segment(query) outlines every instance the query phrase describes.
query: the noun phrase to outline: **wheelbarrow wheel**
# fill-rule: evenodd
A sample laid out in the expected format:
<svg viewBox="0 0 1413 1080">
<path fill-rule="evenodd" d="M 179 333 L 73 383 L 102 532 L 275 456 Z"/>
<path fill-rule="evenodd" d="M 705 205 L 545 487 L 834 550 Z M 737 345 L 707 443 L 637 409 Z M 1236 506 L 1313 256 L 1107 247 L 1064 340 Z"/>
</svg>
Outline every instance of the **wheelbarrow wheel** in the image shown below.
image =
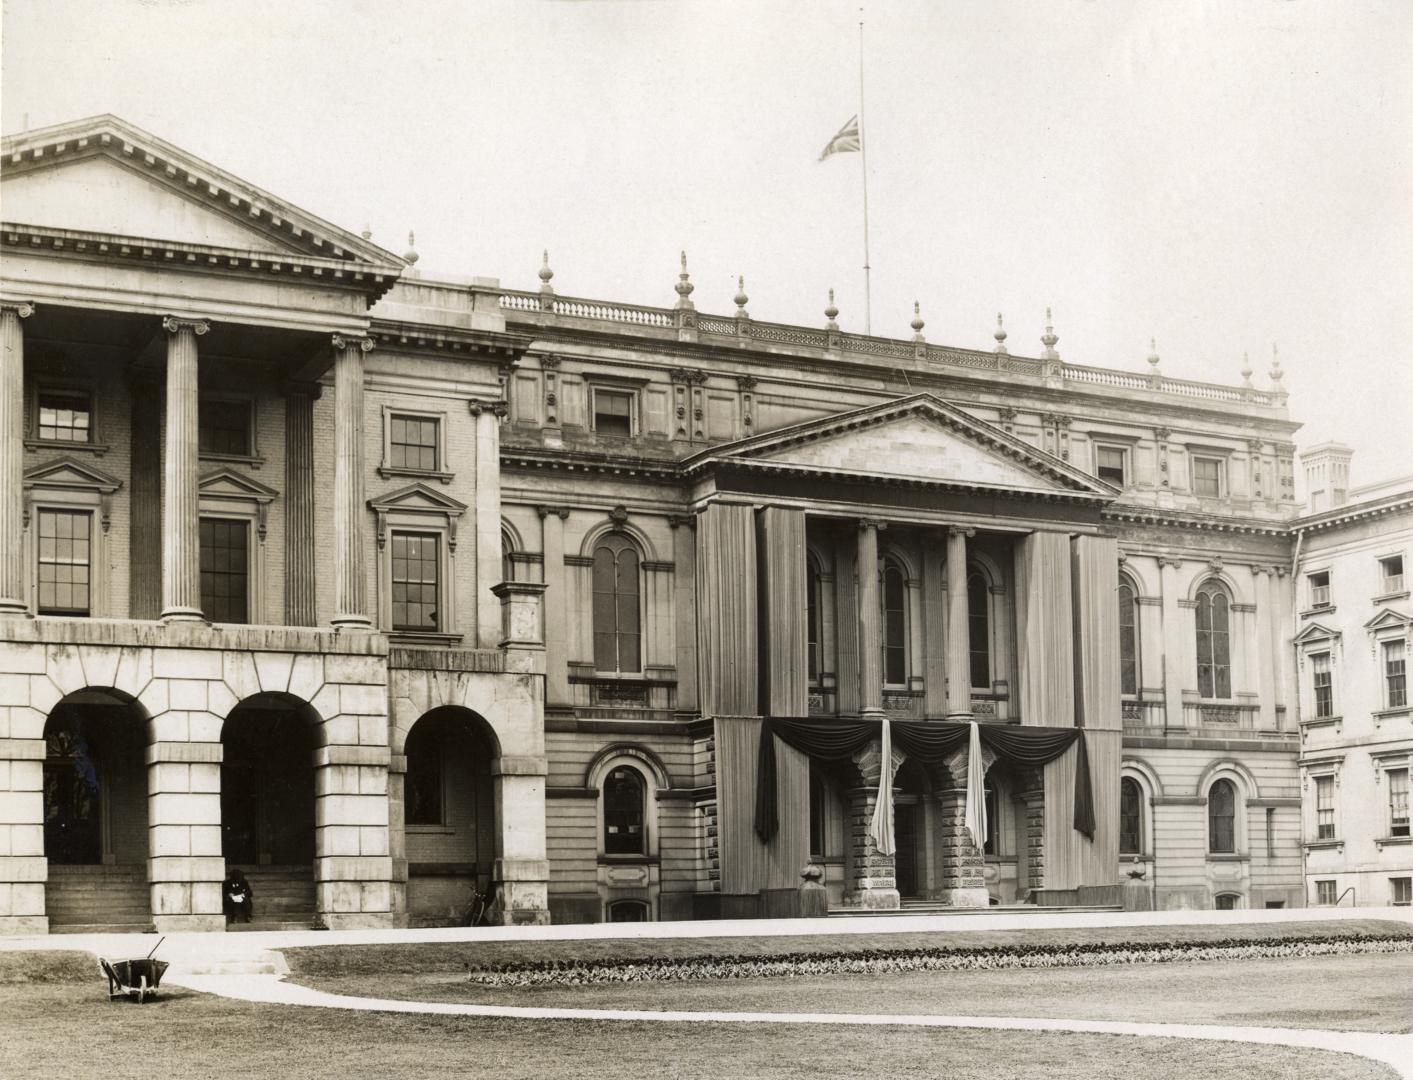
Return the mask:
<svg viewBox="0 0 1413 1080">
<path fill-rule="evenodd" d="M 147 979 L 146 975 L 141 975 L 138 990 L 138 1003 L 143 1004 L 148 994 Z"/>
</svg>

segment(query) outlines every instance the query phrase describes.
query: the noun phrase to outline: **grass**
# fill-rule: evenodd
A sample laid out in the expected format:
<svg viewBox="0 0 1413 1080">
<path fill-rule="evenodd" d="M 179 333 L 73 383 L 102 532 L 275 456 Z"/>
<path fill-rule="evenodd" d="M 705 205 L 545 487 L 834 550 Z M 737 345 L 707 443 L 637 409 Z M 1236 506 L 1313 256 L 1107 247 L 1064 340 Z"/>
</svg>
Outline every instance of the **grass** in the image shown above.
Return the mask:
<svg viewBox="0 0 1413 1080">
<path fill-rule="evenodd" d="M 176 990 L 145 1006 L 109 1001 L 92 968 L 81 981 L 78 970 L 57 959 L 47 969 L 58 981 L 0 984 L 0 1076 L 55 1075 L 71 1080 L 149 1080 L 169 1076 L 192 1080 L 277 1076 L 294 1080 L 417 1080 L 452 1076 L 474 1080 L 529 1080 L 562 1075 L 591 1080 L 614 1080 L 637 1075 L 670 1078 L 735 1076 L 774 1080 L 867 1076 L 876 1080 L 944 1076 L 952 1080 L 994 1080 L 999 1076 L 1042 1076 L 1049 1080 L 1114 1080 L 1141 1075 L 1147 1080 L 1277 1080 L 1296 1075 L 1339 1080 L 1388 1080 L 1391 1070 L 1355 1056 L 1270 1046 L 1057 1033 L 1047 1034 L 936 1029 L 565 1021 L 552 1022 L 364 1013 L 250 1004 Z M 22 965 L 37 954 L 21 954 Z"/>
<path fill-rule="evenodd" d="M 522 988 L 490 988 L 467 982 L 463 974 L 382 975 L 295 976 L 295 981 L 340 994 L 519 1006 L 806 1012 L 984 1015 L 1306 1028 L 1393 1033 L 1413 1030 L 1413 955 L 1399 954 L 1187 963 L 1091 968 L 934 972 L 662 983 L 642 982 Z"/>
<path fill-rule="evenodd" d="M 305 979 L 376 973 L 419 975 L 462 972 L 495 964 L 578 959 L 584 960 L 703 957 L 740 955 L 751 956 L 808 953 L 853 953 L 858 951 L 934 947 L 968 948 L 981 946 L 1146 943 L 1177 941 L 1221 942 L 1236 939 L 1277 939 L 1294 936 L 1341 937 L 1369 934 L 1413 936 L 1413 928 L 1404 923 L 1382 920 L 1343 920 L 1327 922 L 1261 923 L 1220 926 L 1156 926 L 988 931 L 957 931 L 751 937 L 444 942 L 391 945 L 323 946 L 283 950 L 292 972 Z"/>
</svg>

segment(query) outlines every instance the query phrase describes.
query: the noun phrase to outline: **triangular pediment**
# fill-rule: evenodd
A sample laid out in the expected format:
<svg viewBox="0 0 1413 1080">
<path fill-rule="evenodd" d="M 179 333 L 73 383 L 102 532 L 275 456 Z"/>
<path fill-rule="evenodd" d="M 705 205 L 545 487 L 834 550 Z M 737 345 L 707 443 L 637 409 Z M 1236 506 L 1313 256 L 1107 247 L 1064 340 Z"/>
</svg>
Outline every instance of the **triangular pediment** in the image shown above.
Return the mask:
<svg viewBox="0 0 1413 1080">
<path fill-rule="evenodd" d="M 206 474 L 200 478 L 198 485 L 201 497 L 235 499 L 267 503 L 273 501 L 278 495 L 277 491 L 233 469 L 223 468 Z"/>
<path fill-rule="evenodd" d="M 469 506 L 418 482 L 370 500 L 368 504 L 371 509 L 384 513 L 396 511 L 431 512 L 452 516 L 460 516 Z"/>
<path fill-rule="evenodd" d="M 1399 628 L 1406 628 L 1413 624 L 1413 619 L 1401 613 L 1389 608 L 1384 608 L 1364 624 L 1365 629 L 1371 632 Z"/>
<path fill-rule="evenodd" d="M 1117 489 L 930 394 L 921 394 L 883 404 L 866 407 L 711 449 L 683 463 L 690 471 L 714 464 L 873 481 L 1006 491 L 1018 494 L 1052 495 L 1109 501 L 1119 495 Z"/>
<path fill-rule="evenodd" d="M 1327 641 L 1336 639 L 1340 637 L 1340 632 L 1332 629 L 1320 623 L 1316 622 L 1308 625 L 1292 638 L 1296 645 L 1318 641 Z"/>
<path fill-rule="evenodd" d="M 102 494 L 111 494 L 122 487 L 121 480 L 74 457 L 61 457 L 31 467 L 24 472 L 23 483 L 24 488 L 39 488 L 90 491 Z"/>
<path fill-rule="evenodd" d="M 384 249 L 318 218 L 114 116 L 101 116 L 4 138 L 3 213 L 5 222 L 104 236 L 130 237 L 247 252 L 317 257 L 391 269 L 401 268 L 402 261 Z"/>
</svg>

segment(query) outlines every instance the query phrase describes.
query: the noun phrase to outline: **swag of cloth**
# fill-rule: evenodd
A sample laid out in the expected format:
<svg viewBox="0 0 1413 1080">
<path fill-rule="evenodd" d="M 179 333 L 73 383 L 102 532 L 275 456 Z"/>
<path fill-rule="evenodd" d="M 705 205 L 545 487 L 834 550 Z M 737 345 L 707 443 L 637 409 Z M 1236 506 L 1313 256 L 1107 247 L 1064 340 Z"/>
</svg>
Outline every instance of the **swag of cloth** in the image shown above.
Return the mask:
<svg viewBox="0 0 1413 1080">
<path fill-rule="evenodd" d="M 1092 841 L 1095 829 L 1092 780 L 1083 728 L 1018 727 L 987 724 L 864 719 L 839 722 L 807 718 L 765 716 L 760 729 L 754 830 L 762 842 L 768 842 L 778 830 L 777 779 L 774 737 L 819 762 L 845 761 L 875 740 L 890 739 L 884 753 L 891 754 L 891 745 L 896 745 L 907 755 L 925 765 L 940 764 L 950 754 L 973 739 L 968 772 L 981 772 L 978 745 L 989 747 L 1000 759 L 1024 767 L 1038 767 L 1058 758 L 1077 742 L 1073 827 Z M 888 850 L 878 842 L 880 826 L 891 825 L 891 760 L 885 755 L 880 775 L 880 792 L 870 830 L 881 853 L 892 852 L 892 827 L 887 829 Z M 979 847 L 985 830 L 984 808 L 980 813 L 973 836 Z M 886 798 L 888 818 L 878 813 Z M 967 827 L 972 827 L 971 806 L 967 813 Z M 985 803 L 983 796 L 968 801 Z"/>
</svg>

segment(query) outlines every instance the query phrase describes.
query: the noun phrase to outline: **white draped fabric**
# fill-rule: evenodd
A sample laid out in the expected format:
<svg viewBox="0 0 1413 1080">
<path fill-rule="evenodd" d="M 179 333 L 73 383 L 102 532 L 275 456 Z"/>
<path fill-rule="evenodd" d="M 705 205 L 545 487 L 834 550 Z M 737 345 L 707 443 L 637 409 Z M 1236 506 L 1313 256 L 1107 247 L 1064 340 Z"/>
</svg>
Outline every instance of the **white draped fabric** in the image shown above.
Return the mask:
<svg viewBox="0 0 1413 1080">
<path fill-rule="evenodd" d="M 878 793 L 870 825 L 870 834 L 878 853 L 890 857 L 895 853 L 892 783 L 892 749 L 891 726 L 889 719 L 884 715 L 881 722 L 881 762 Z"/>
<path fill-rule="evenodd" d="M 979 851 L 983 848 L 987 832 L 984 780 L 985 772 L 978 725 L 976 721 L 971 721 L 969 739 L 964 810 L 964 824 L 971 834 L 972 842 Z"/>
</svg>

